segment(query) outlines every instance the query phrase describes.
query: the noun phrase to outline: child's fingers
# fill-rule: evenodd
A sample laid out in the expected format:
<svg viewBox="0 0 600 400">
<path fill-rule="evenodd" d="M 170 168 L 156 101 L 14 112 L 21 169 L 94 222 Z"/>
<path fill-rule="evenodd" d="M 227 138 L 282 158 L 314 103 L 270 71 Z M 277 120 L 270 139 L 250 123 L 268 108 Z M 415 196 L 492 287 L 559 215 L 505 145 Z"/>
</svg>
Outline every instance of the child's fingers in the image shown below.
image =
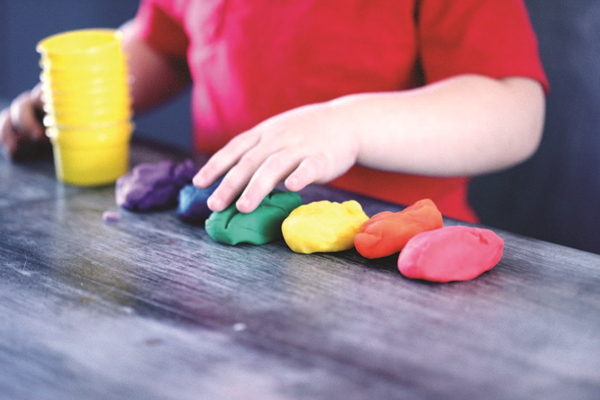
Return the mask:
<svg viewBox="0 0 600 400">
<path fill-rule="evenodd" d="M 280 151 L 268 156 L 251 177 L 245 189 L 236 204 L 238 210 L 245 213 L 252 212 L 270 192 L 294 170 L 300 164 L 300 155 L 287 151 Z"/>
<path fill-rule="evenodd" d="M 214 154 L 198 172 L 193 179 L 193 184 L 199 188 L 205 188 L 211 185 L 220 177 L 235 166 L 245 154 L 259 142 L 259 137 L 249 131 L 248 133 L 236 136 L 224 147 Z"/>
<path fill-rule="evenodd" d="M 10 107 L 2 111 L 0 115 L 0 139 L 5 152 L 11 157 L 16 157 L 21 149 L 25 148 L 28 144 L 47 140 L 44 128 L 41 121 L 42 107 L 40 91 L 35 89 L 30 92 L 25 92 L 20 95 L 11 103 Z"/>
<path fill-rule="evenodd" d="M 214 211 L 221 211 L 231 204 L 247 185 L 252 177 L 260 166 L 269 155 L 262 146 L 255 146 L 239 157 L 236 163 L 230 167 L 222 182 L 209 198 L 207 204 L 210 209 Z M 217 158 L 218 153 L 212 158 Z"/>
<path fill-rule="evenodd" d="M 230 177 L 230 173 L 228 173 L 223 180 L 207 200 L 207 205 L 210 210 L 217 212 L 222 211 L 230 205 L 235 199 L 241 190 L 234 182 L 233 184 Z"/>
<path fill-rule="evenodd" d="M 303 159 L 297 167 L 285 180 L 285 185 L 288 190 L 295 191 L 301 190 L 308 185 L 312 183 L 323 181 L 322 173 L 324 170 L 324 162 L 323 158 L 316 155 L 312 155 Z"/>
<path fill-rule="evenodd" d="M 325 183 L 343 173 L 346 169 L 338 171 L 331 171 L 326 167 L 327 163 L 326 156 L 320 152 L 314 154 L 298 152 L 292 150 L 280 151 L 268 157 L 262 165 L 254 173 L 236 204 L 238 210 L 245 213 L 253 211 L 260 203 L 280 182 L 285 181 L 286 189 L 297 192 L 312 183 Z"/>
<path fill-rule="evenodd" d="M 10 121 L 15 131 L 28 140 L 37 141 L 42 140 L 45 136 L 45 131 L 38 115 L 41 110 L 41 100 L 35 96 L 32 92 L 25 92 L 18 96 L 12 103 L 9 109 Z"/>
<path fill-rule="evenodd" d="M 240 193 L 244 191 L 237 205 L 240 212 L 252 212 L 262 200 L 293 168 L 290 164 L 297 164 L 292 155 L 277 150 L 266 144 L 256 146 L 243 155 L 224 177 L 223 181 L 211 196 L 208 201 L 209 208 L 214 211 L 220 211 L 227 207 Z"/>
<path fill-rule="evenodd" d="M 4 149 L 7 154 L 11 155 L 15 153 L 18 145 L 17 140 L 17 134 L 15 130 L 14 130 L 10 121 L 9 110 L 5 110 L 0 113 L 0 138 Z"/>
</svg>

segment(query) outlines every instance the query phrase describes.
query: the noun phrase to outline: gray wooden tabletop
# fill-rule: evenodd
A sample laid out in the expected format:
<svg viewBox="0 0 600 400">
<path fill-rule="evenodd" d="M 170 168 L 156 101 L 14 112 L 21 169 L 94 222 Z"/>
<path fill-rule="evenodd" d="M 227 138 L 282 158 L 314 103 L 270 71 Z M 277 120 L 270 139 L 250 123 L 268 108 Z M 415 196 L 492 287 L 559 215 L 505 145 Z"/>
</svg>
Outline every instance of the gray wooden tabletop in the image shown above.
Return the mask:
<svg viewBox="0 0 600 400">
<path fill-rule="evenodd" d="M 494 269 L 470 282 L 437 284 L 405 279 L 396 268 L 397 257 L 374 260 L 364 259 L 354 250 L 339 253 L 306 255 L 293 253 L 282 241 L 260 246 L 247 245 L 227 246 L 212 241 L 202 227 L 185 224 L 177 219 L 173 210 L 140 214 L 120 210 L 122 219 L 115 223 L 103 223 L 102 212 L 116 209 L 113 187 L 81 188 L 56 183 L 51 159 L 15 165 L 0 157 L 0 398 L 14 399 L 600 399 L 600 256 L 498 231 L 505 242 L 504 258 Z M 398 211 L 401 207 L 315 185 L 301 192 L 304 201 L 358 199 L 369 216 L 383 210 Z M 132 163 L 182 159 L 183 155 L 138 144 L 132 150 Z"/>
</svg>

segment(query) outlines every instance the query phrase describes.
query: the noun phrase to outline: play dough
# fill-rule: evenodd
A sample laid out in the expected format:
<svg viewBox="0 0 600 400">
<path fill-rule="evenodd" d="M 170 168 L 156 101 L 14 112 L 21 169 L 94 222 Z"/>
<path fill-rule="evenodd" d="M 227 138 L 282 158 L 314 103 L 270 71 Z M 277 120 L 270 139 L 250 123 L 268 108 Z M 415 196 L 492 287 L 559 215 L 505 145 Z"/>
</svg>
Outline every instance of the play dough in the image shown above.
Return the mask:
<svg viewBox="0 0 600 400">
<path fill-rule="evenodd" d="M 176 214 L 181 220 L 192 223 L 197 222 L 201 222 L 207 219 L 212 212 L 208 207 L 207 200 L 220 184 L 223 179 L 219 179 L 209 187 L 204 189 L 197 188 L 193 185 L 186 185 L 180 190 L 178 198 L 178 204 Z"/>
<path fill-rule="evenodd" d="M 120 221 L 121 217 L 119 213 L 115 211 L 110 211 L 108 210 L 103 212 L 102 217 L 103 221 L 108 223 Z"/>
<path fill-rule="evenodd" d="M 281 227 L 282 223 L 292 210 L 302 205 L 301 196 L 294 192 L 286 192 L 275 189 L 267 196 L 253 212 L 245 214 L 238 211 L 234 203 L 221 212 L 213 212 L 205 222 L 205 228 L 210 237 L 219 242 L 232 245 L 240 243 L 263 244 L 282 238 Z"/>
<path fill-rule="evenodd" d="M 421 279 L 438 282 L 461 281 L 470 280 L 491 269 L 499 262 L 502 256 L 504 244 L 503 240 L 492 231 L 487 229 L 462 226 L 451 226 L 421 233 L 410 239 L 400 254 L 398 261 L 398 267 L 401 273 L 408 278 Z"/>
<path fill-rule="evenodd" d="M 289 247 L 295 252 L 309 254 L 315 252 L 335 252 L 351 249 L 354 245 L 354 238 L 364 222 L 368 220 L 368 216 L 364 212 L 360 204 L 353 200 L 341 203 L 325 201 L 315 202 L 296 208 L 282 224 L 282 230 L 284 238 Z"/>
<path fill-rule="evenodd" d="M 363 224 L 359 232 L 354 239 L 354 244 L 358 252 L 363 256 L 370 259 L 388 256 L 398 252 L 405 246 L 409 239 L 419 233 L 426 231 L 443 227 L 443 217 L 433 202 L 428 199 L 423 199 L 397 213 L 387 211 L 376 214 Z"/>
<path fill-rule="evenodd" d="M 184 185 L 190 184 L 196 172 L 196 168 L 190 159 L 182 163 L 175 163 L 171 161 L 166 161 L 155 163 L 145 163 L 137 165 L 127 174 L 117 179 L 115 193 L 117 205 L 133 211 L 145 211 L 168 208 L 176 205 L 179 192 Z"/>
</svg>

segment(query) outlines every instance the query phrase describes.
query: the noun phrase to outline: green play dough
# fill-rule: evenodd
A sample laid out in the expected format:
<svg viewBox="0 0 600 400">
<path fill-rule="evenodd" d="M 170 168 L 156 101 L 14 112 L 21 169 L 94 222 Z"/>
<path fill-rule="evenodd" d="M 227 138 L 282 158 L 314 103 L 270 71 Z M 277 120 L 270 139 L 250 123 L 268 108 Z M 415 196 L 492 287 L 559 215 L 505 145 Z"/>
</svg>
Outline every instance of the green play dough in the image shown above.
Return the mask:
<svg viewBox="0 0 600 400">
<path fill-rule="evenodd" d="M 253 212 L 245 214 L 238 211 L 234 203 L 221 212 L 213 212 L 205 222 L 205 228 L 209 236 L 217 242 L 233 245 L 240 243 L 263 244 L 282 238 L 281 224 L 293 210 L 303 204 L 301 197 L 296 193 L 274 189 L 260 204 Z"/>
</svg>

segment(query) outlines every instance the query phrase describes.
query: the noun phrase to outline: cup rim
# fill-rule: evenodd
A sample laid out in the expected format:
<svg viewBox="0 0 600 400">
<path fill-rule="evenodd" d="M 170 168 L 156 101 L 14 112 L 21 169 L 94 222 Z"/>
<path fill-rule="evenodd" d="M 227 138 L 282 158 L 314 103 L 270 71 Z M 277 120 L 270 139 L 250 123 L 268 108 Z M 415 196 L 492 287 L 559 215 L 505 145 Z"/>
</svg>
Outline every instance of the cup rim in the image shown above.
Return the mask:
<svg viewBox="0 0 600 400">
<path fill-rule="evenodd" d="M 118 68 L 93 69 L 79 70 L 67 71 L 69 70 L 55 70 L 49 71 L 45 70 L 40 73 L 39 77 L 40 81 L 52 83 L 67 83 L 72 81 L 96 79 L 97 80 L 119 80 L 123 79 L 127 80 L 129 75 L 127 68 L 116 67 Z"/>
<path fill-rule="evenodd" d="M 48 101 L 44 98 L 43 105 L 43 111 L 48 112 L 58 111 L 65 112 L 72 112 L 78 109 L 86 108 L 103 109 L 116 109 L 131 108 L 131 100 L 128 96 L 123 98 L 103 100 L 105 99 L 98 100 L 94 99 L 85 102 L 85 104 L 81 101 L 68 101 L 60 102 Z"/>
<path fill-rule="evenodd" d="M 88 29 L 80 29 L 67 31 L 54 34 L 39 41 L 36 46 L 36 51 L 42 55 L 50 57 L 55 56 L 77 56 L 102 55 L 105 51 L 113 49 L 116 46 L 121 54 L 122 33 L 119 30 L 110 28 L 90 28 Z"/>
<path fill-rule="evenodd" d="M 96 97 L 105 95 L 109 98 L 118 98 L 124 95 L 129 95 L 129 88 L 127 84 L 119 85 L 114 85 L 114 87 L 107 86 L 103 86 L 88 88 L 68 89 L 52 88 L 42 83 L 42 94 L 49 98 L 53 99 L 82 98 L 80 97 L 91 96 Z"/>
<path fill-rule="evenodd" d="M 43 118 L 47 120 L 44 125 L 65 127 L 72 126 L 86 126 L 100 124 L 109 124 L 118 122 L 131 120 L 132 114 L 128 111 L 117 113 L 91 114 L 82 114 L 75 116 L 67 114 L 48 114 Z"/>
<path fill-rule="evenodd" d="M 111 137 L 112 136 L 131 136 L 131 135 L 135 129 L 135 123 L 126 119 L 125 121 L 102 125 L 90 125 L 74 127 L 65 127 L 54 125 L 45 128 L 45 135 L 51 139 L 59 140 L 62 138 L 66 140 L 70 139 L 84 141 L 93 136 Z"/>
<path fill-rule="evenodd" d="M 120 96 L 124 94 L 128 94 L 128 85 L 124 84 L 119 85 L 115 84 L 113 85 L 96 85 L 89 87 L 72 88 L 72 89 L 56 87 L 46 87 L 41 89 L 49 96 L 56 99 L 63 98 L 78 97 L 84 95 L 94 95 L 92 96 L 107 94 L 111 97 Z"/>
<path fill-rule="evenodd" d="M 52 135 L 74 135 L 81 134 L 81 132 L 88 132 L 93 131 L 97 133 L 103 130 L 119 129 L 115 127 L 122 124 L 124 130 L 128 123 L 133 124 L 132 120 L 133 114 L 130 113 L 113 119 L 109 119 L 103 122 L 93 121 L 93 117 L 82 117 L 78 120 L 74 119 L 65 124 L 64 120 L 58 121 L 52 114 L 46 114 L 43 119 L 43 124 L 46 129 L 57 130 L 52 132 Z M 47 131 L 47 136 L 49 136 Z"/>
</svg>

